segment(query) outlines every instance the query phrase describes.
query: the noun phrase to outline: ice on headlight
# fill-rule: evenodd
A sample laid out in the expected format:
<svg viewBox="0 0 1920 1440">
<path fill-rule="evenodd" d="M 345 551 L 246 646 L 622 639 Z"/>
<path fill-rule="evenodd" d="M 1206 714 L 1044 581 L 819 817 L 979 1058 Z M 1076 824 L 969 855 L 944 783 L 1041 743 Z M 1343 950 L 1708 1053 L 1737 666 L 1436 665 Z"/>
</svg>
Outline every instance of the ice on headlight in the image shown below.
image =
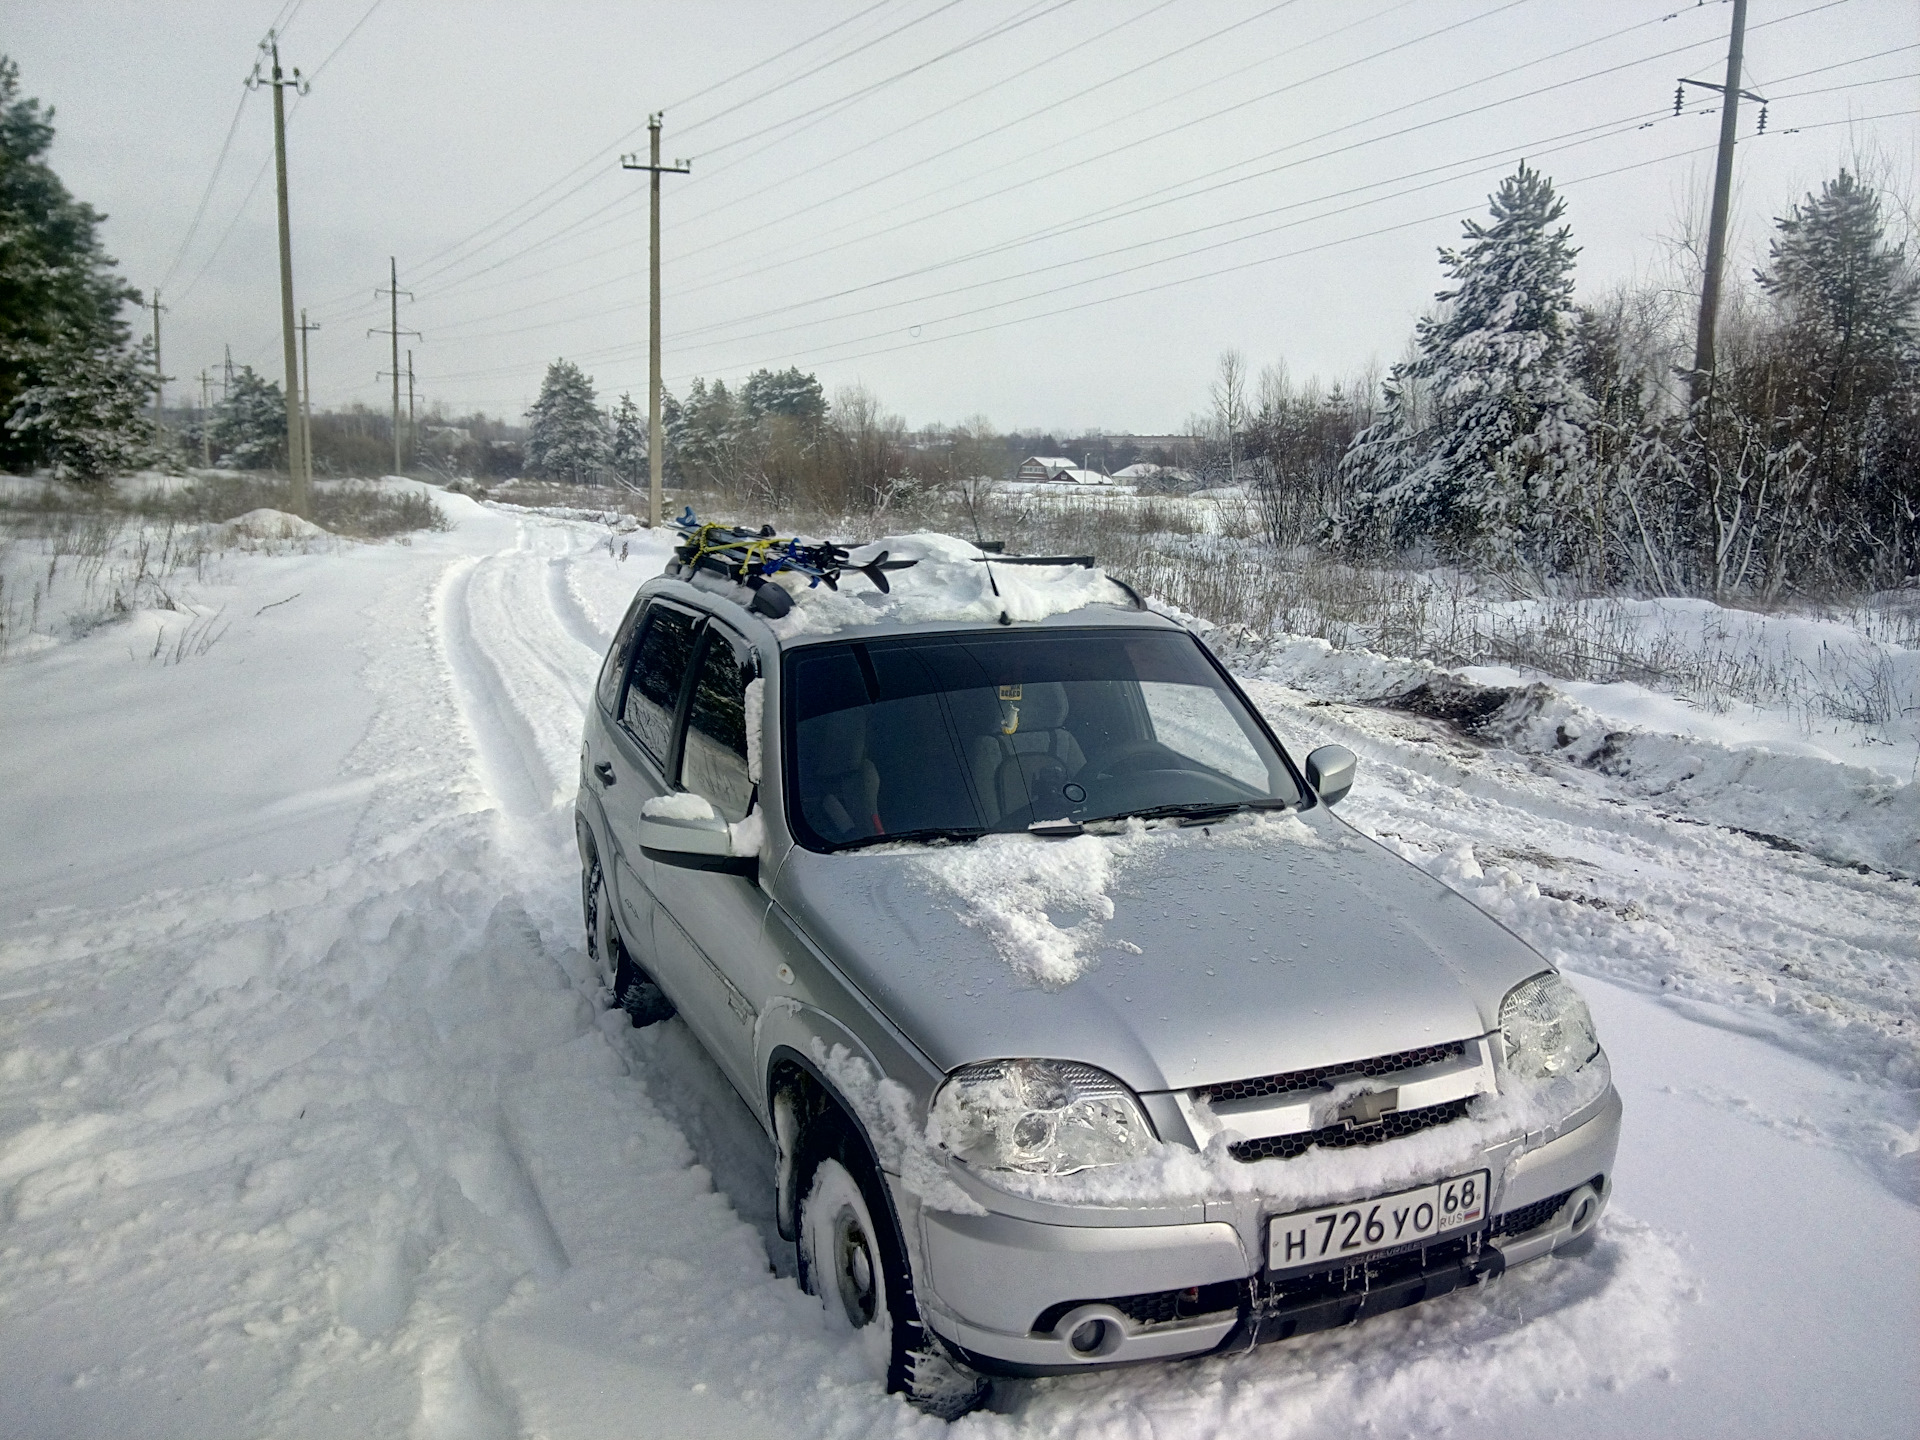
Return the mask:
<svg viewBox="0 0 1920 1440">
<path fill-rule="evenodd" d="M 1509 992 L 1502 1005 L 1500 1021 L 1506 1045 L 1506 1067 L 1513 1075 L 1529 1079 L 1553 1079 L 1578 1071 L 1600 1051 L 1596 1031 L 1588 1008 L 1576 990 L 1556 973 L 1550 972 L 1526 980 Z"/>
<path fill-rule="evenodd" d="M 1137 1158 L 1153 1144 L 1153 1136 L 1132 1094 L 1114 1078 L 1093 1067 L 1069 1062 L 1012 1059 L 962 1067 L 941 1089 L 932 1107 L 941 1143 L 969 1163 L 984 1168 L 1057 1176 Z"/>
</svg>

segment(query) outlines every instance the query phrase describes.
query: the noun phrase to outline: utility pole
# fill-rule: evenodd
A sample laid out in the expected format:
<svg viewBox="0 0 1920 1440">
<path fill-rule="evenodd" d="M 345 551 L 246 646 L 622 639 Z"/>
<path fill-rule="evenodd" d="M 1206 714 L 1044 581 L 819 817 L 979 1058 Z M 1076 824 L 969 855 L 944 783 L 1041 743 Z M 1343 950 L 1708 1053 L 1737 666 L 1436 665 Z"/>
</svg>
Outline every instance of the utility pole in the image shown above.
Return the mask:
<svg viewBox="0 0 1920 1440">
<path fill-rule="evenodd" d="M 160 314 L 171 307 L 164 307 L 160 300 L 160 293 L 157 288 L 153 293 L 150 305 L 153 315 L 154 362 L 156 387 L 155 398 L 155 423 L 158 428 L 163 422 L 163 397 L 164 377 L 161 364 L 161 337 Z"/>
<path fill-rule="evenodd" d="M 322 328 L 319 323 L 309 323 L 304 306 L 300 312 L 300 322 L 297 328 L 301 336 L 301 400 L 303 448 L 310 477 L 312 464 L 312 433 L 311 429 L 309 332 Z"/>
<path fill-rule="evenodd" d="M 284 78 L 278 54 L 276 33 L 270 30 L 260 49 L 271 56 L 271 79 L 262 79 L 259 60 L 248 83 L 250 87 L 272 86 L 276 166 L 283 344 L 286 385 L 285 393 L 292 509 L 295 514 L 311 518 L 311 478 L 302 429 L 299 396 L 299 371 L 296 347 L 285 134 L 284 88 L 293 87 L 303 95 L 308 88 L 296 69 L 290 78 Z"/>
<path fill-rule="evenodd" d="M 650 171 L 650 178 L 649 461 L 650 469 L 649 526 L 657 528 L 662 522 L 663 450 L 661 414 L 661 299 L 660 272 L 660 177 L 663 173 L 690 174 L 690 161 L 679 160 L 672 166 L 661 165 L 661 134 L 663 111 L 649 115 L 650 163 L 642 165 L 635 154 L 621 157 L 622 169 Z"/>
<path fill-rule="evenodd" d="M 390 373 L 392 380 L 392 409 L 393 465 L 395 474 L 403 473 L 402 460 L 402 438 L 399 415 L 399 389 L 401 372 L 399 365 L 399 338 L 403 333 L 421 339 L 419 331 L 402 330 L 397 321 L 397 303 L 403 293 L 412 301 L 412 292 L 401 290 L 397 284 L 397 258 L 390 256 L 390 286 L 384 289 L 375 288 L 376 298 L 384 294 L 391 299 L 391 320 L 389 331 L 392 347 L 392 362 L 390 372 L 377 372 L 376 378 L 383 378 Z M 376 328 L 367 332 L 370 337 L 382 333 Z"/>
<path fill-rule="evenodd" d="M 222 386 L 223 404 L 229 399 L 233 378 L 233 366 L 230 343 L 224 347 L 225 353 Z"/>
<path fill-rule="evenodd" d="M 413 368 L 411 349 L 407 353 L 407 364 L 404 372 L 407 383 L 407 427 L 406 434 L 409 450 L 412 446 L 415 432 L 415 376 Z M 377 372 L 376 378 L 386 378 L 390 372 Z M 396 390 L 400 371 L 392 372 L 395 378 Z M 402 473 L 400 467 L 396 465 L 396 473 Z"/>
<path fill-rule="evenodd" d="M 211 431 L 210 403 L 211 376 L 204 366 L 200 376 L 201 392 L 201 428 L 203 447 L 203 468 L 211 468 L 210 429 Z"/>
<path fill-rule="evenodd" d="M 1721 87 L 1695 80 L 1681 80 L 1682 89 L 1689 84 L 1720 91 L 1722 98 L 1720 135 L 1696 338 L 1696 348 L 1689 388 L 1695 403 L 1712 392 L 1715 367 L 1715 331 L 1728 224 L 1739 101 L 1742 95 L 1765 104 L 1761 97 L 1748 94 L 1740 88 L 1747 0 L 1734 0 L 1725 82 Z M 1676 111 L 1682 91 L 1676 90 Z"/>
</svg>

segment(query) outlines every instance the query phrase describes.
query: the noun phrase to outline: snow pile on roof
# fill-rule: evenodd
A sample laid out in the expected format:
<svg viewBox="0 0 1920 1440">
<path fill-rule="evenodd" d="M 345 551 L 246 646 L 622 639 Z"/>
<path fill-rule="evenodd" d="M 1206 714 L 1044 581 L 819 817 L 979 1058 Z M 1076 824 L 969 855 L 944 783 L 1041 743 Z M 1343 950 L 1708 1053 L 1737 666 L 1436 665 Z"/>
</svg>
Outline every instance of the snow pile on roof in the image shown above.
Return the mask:
<svg viewBox="0 0 1920 1440">
<path fill-rule="evenodd" d="M 913 568 L 889 572 L 890 593 L 881 593 L 862 577 L 844 574 L 838 591 L 807 585 L 804 578 L 787 571 L 776 578 L 796 597 L 792 612 L 772 626 L 782 638 L 831 632 L 856 626 L 942 621 L 1035 621 L 1095 604 L 1131 605 L 1130 596 L 1098 567 L 993 564 L 977 546 L 945 534 L 923 533 L 887 537 L 852 550 L 849 568 L 872 562 L 884 552 L 891 560 L 916 559 Z"/>
</svg>

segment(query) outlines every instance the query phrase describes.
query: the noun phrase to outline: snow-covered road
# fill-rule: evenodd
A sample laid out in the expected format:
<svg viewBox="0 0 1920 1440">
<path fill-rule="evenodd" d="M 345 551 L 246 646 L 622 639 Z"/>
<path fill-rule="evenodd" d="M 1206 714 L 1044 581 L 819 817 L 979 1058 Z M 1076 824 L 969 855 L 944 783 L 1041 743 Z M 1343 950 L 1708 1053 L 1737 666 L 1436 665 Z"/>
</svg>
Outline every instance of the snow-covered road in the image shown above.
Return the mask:
<svg viewBox="0 0 1920 1440">
<path fill-rule="evenodd" d="M 208 594 L 238 619 L 216 646 L 175 666 L 141 659 L 166 616 L 142 615 L 0 670 L 0 1436 L 866 1435 L 943 1429 L 882 1395 L 863 1348 L 832 1331 L 769 1246 L 767 1158 L 752 1122 L 677 1024 L 636 1033 L 596 1012 L 580 937 L 570 814 L 581 710 L 609 628 L 662 551 L 642 536 L 622 564 L 598 527 L 438 498 L 457 528 L 400 545 L 235 560 Z M 1356 1328 L 1227 1359 L 1009 1387 L 955 1434 L 1179 1436 L 1385 1433 L 1861 1435 L 1909 1434 L 1920 1405 L 1920 1002 L 1920 889 L 1656 813 L 1589 769 L 1472 745 L 1425 721 L 1249 685 L 1290 743 L 1339 738 L 1362 755 L 1361 780 L 1342 813 L 1472 896 L 1584 979 L 1628 1106 L 1614 1206 L 1596 1251 Z"/>
</svg>

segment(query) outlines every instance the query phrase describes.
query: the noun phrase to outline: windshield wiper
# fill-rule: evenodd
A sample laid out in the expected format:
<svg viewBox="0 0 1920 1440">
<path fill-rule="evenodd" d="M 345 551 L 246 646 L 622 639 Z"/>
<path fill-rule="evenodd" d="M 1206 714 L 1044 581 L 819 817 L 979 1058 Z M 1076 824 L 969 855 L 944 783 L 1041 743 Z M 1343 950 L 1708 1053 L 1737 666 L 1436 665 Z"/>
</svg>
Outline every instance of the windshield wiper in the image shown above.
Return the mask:
<svg viewBox="0 0 1920 1440">
<path fill-rule="evenodd" d="M 1291 803 L 1283 800 L 1263 800 L 1190 802 L 1164 804 L 1102 817 L 1098 820 L 1084 822 L 1090 824 L 1136 818 L 1146 820 L 1174 818 L 1190 821 L 1204 821 L 1218 819 L 1240 811 L 1254 809 L 1290 809 Z"/>
<path fill-rule="evenodd" d="M 982 827 L 922 827 L 922 828 L 872 835 L 841 843 L 833 847 L 835 852 L 889 843 L 947 840 L 970 841 L 988 832 Z"/>
</svg>

